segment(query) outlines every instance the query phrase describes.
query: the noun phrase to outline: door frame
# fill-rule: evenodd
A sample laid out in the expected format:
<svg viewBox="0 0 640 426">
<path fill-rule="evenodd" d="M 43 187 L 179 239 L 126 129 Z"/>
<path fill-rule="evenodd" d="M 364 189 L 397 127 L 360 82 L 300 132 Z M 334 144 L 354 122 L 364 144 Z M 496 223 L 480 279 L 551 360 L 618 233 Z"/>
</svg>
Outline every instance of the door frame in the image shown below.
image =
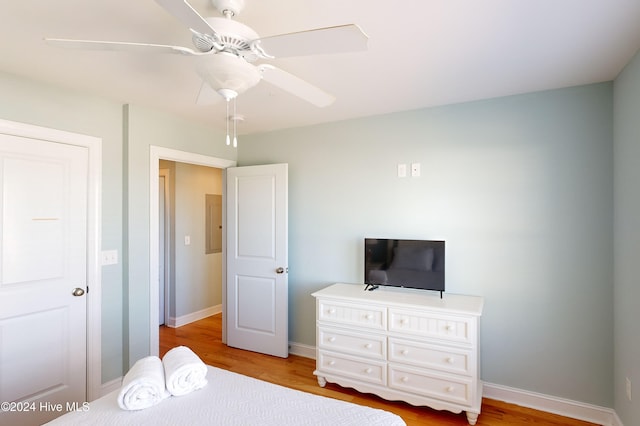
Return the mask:
<svg viewBox="0 0 640 426">
<path fill-rule="evenodd" d="M 159 222 L 159 198 L 158 194 L 159 178 L 159 160 L 165 160 L 174 161 L 182 163 L 199 165 L 223 169 L 236 166 L 236 161 L 158 146 L 150 145 L 149 164 L 149 250 L 149 274 L 150 280 L 149 287 L 150 309 L 149 351 L 150 355 L 159 355 L 159 270 L 159 236 L 158 232 Z M 223 225 L 222 282 L 226 283 L 226 226 Z M 226 285 L 222 285 L 223 342 L 227 341 L 225 328 L 226 320 Z M 226 178 L 223 172 L 222 194 L 223 214 L 223 223 L 225 223 L 226 189 Z"/>
<path fill-rule="evenodd" d="M 165 182 L 164 189 L 164 204 L 161 206 L 164 211 L 164 247 L 160 247 L 160 241 L 159 244 L 159 249 L 163 248 L 164 267 L 162 272 L 158 272 L 163 275 L 164 288 L 159 289 L 159 293 L 164 295 L 164 320 L 166 325 L 167 323 L 170 312 L 170 277 L 171 273 L 170 268 L 170 261 L 169 250 L 166 249 L 174 242 L 170 239 L 171 219 L 171 202 L 169 194 L 171 190 L 170 185 L 171 174 L 169 169 L 159 169 L 159 181 L 161 176 Z"/>
<path fill-rule="evenodd" d="M 101 138 L 17 122 L 0 119 L 0 133 L 15 136 L 41 140 L 45 142 L 73 145 L 88 148 L 87 195 L 87 285 L 90 291 L 86 293 L 87 299 L 86 316 L 86 357 L 87 361 L 86 382 L 86 399 L 91 401 L 101 396 L 102 391 L 101 326 L 102 303 L 101 274 L 101 267 L 100 254 L 101 250 L 102 160 L 102 142 Z"/>
</svg>

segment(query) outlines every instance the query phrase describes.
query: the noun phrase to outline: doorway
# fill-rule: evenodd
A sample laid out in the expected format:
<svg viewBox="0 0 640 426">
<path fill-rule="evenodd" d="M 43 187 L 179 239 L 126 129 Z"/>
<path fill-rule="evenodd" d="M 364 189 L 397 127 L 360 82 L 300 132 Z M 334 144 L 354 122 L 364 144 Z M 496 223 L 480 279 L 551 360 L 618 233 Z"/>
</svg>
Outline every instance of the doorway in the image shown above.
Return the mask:
<svg viewBox="0 0 640 426">
<path fill-rule="evenodd" d="M 159 191 L 159 310 L 159 324 L 174 328 L 199 320 L 222 311 L 222 241 L 221 236 L 222 224 L 221 213 L 222 181 L 223 169 L 164 160 L 160 160 Z"/>
<path fill-rule="evenodd" d="M 167 160 L 182 163 L 224 169 L 237 165 L 235 161 L 229 160 L 155 146 L 150 146 L 150 172 L 149 176 L 150 188 L 159 188 L 160 160 Z M 149 353 L 157 356 L 159 352 L 160 282 L 160 237 L 159 232 L 150 232 L 150 239 L 149 243 L 150 249 L 150 342 Z M 150 229 L 159 230 L 159 190 L 151 190 L 150 195 L 149 216 Z M 224 283 L 226 275 L 225 266 L 226 260 L 224 250 L 221 259 L 222 280 Z M 225 286 L 222 286 L 222 304 L 223 322 L 226 323 L 225 312 Z M 176 238 L 176 244 L 184 244 L 190 235 L 182 235 Z M 225 201 L 224 184 L 222 184 L 222 194 L 223 206 Z M 223 342 L 227 338 L 223 328 Z M 225 239 L 225 233 L 223 228 L 222 238 Z"/>
</svg>

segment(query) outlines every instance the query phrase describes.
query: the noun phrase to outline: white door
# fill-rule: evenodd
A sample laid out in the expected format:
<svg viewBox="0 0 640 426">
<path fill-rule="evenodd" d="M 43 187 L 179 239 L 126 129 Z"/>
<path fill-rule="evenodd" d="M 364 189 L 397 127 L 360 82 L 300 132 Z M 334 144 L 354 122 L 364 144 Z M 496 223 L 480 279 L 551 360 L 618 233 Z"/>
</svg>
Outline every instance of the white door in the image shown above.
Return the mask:
<svg viewBox="0 0 640 426">
<path fill-rule="evenodd" d="M 0 356 L 0 400 L 16 411 L 0 411 L 0 424 L 40 424 L 59 415 L 58 407 L 65 411 L 86 399 L 86 370 L 87 202 L 88 148 L 7 135 L 0 135 Z"/>
<path fill-rule="evenodd" d="M 288 357 L 288 212 L 288 164 L 283 164 L 227 168 L 227 316 L 227 344 L 234 347 L 282 357 Z"/>
</svg>

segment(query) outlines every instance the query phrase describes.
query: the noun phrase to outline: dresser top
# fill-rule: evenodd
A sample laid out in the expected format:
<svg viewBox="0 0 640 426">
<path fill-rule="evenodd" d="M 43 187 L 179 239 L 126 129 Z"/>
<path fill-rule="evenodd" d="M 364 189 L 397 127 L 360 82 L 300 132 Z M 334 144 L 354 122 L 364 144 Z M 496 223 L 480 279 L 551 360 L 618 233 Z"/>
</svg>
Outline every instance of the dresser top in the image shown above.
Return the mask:
<svg viewBox="0 0 640 426">
<path fill-rule="evenodd" d="M 439 293 L 421 290 L 380 286 L 379 288 L 373 291 L 364 291 L 365 286 L 361 284 L 354 284 L 336 283 L 316 292 L 312 293 L 312 296 L 326 298 L 347 300 L 357 302 L 377 303 L 422 309 L 426 308 L 437 311 L 441 310 L 448 313 L 456 313 L 481 316 L 484 302 L 483 297 L 444 293 L 441 300 Z"/>
</svg>

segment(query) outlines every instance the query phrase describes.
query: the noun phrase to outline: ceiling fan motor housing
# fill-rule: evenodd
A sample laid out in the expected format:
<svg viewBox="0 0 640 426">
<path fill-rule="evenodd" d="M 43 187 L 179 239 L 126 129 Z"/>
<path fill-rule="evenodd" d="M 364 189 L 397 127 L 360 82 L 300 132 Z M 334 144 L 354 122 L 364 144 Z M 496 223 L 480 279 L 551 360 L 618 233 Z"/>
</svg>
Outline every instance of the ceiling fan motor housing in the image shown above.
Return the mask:
<svg viewBox="0 0 640 426">
<path fill-rule="evenodd" d="M 224 46 L 223 51 L 235 54 L 242 57 L 249 62 L 253 62 L 258 59 L 258 55 L 251 49 L 251 42 L 259 38 L 259 35 L 251 28 L 239 22 L 224 18 L 216 17 L 204 18 L 212 28 L 215 28 L 218 38 L 217 42 Z M 194 44 L 198 50 L 205 52 L 211 51 L 214 45 L 214 41 L 211 35 L 194 32 L 192 38 Z"/>
</svg>

